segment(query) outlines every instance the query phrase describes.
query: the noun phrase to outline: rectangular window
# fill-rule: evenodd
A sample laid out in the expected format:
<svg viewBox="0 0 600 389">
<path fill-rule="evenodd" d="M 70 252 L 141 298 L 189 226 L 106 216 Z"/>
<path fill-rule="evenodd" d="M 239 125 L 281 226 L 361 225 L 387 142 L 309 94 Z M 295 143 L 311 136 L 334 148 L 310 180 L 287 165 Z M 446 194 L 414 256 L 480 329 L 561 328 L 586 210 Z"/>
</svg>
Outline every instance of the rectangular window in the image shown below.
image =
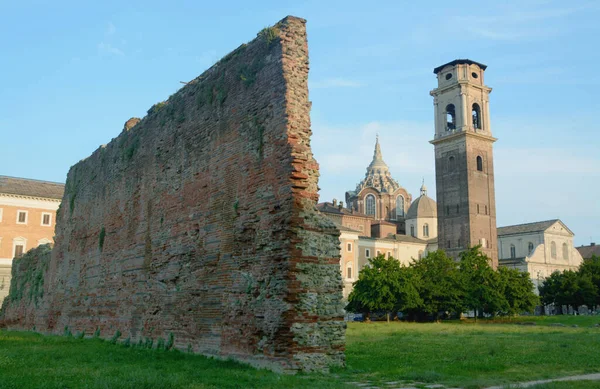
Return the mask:
<svg viewBox="0 0 600 389">
<path fill-rule="evenodd" d="M 451 243 L 449 239 L 447 242 L 447 248 L 450 248 L 451 247 Z"/>
<path fill-rule="evenodd" d="M 365 256 L 366 258 L 370 258 L 370 251 L 369 249 L 365 249 Z"/>
<path fill-rule="evenodd" d="M 381 253 L 378 249 L 377 251 L 377 256 L 380 256 L 381 254 Z"/>
<path fill-rule="evenodd" d="M 18 211 L 17 214 L 17 224 L 27 224 L 27 211 Z"/>
<path fill-rule="evenodd" d="M 348 252 L 352 252 L 352 243 L 348 243 L 347 246 L 347 250 Z"/>
<path fill-rule="evenodd" d="M 458 215 L 459 211 L 459 206 L 457 203 L 456 208 L 456 212 Z"/>
<path fill-rule="evenodd" d="M 43 213 L 42 216 L 42 221 L 41 225 L 44 226 L 50 226 L 51 224 L 51 214 L 49 213 Z"/>
<path fill-rule="evenodd" d="M 0 222 L 2 222 L 3 210 L 4 209 L 0 208 Z"/>
<path fill-rule="evenodd" d="M 19 258 L 23 256 L 24 246 L 19 244 L 20 245 L 15 245 L 15 249 L 14 256 L 15 258 Z"/>
<path fill-rule="evenodd" d="M 450 207 L 448 206 L 446 206 L 446 215 L 449 215 L 450 213 Z"/>
<path fill-rule="evenodd" d="M 479 204 L 476 205 L 477 213 L 478 215 L 480 212 L 480 208 Z"/>
<path fill-rule="evenodd" d="M 387 254 L 388 260 L 391 256 L 391 252 L 388 251 Z"/>
<path fill-rule="evenodd" d="M 479 242 L 481 243 L 479 244 L 483 247 L 481 248 L 487 248 L 486 245 L 486 240 L 485 238 L 481 238 Z"/>
</svg>

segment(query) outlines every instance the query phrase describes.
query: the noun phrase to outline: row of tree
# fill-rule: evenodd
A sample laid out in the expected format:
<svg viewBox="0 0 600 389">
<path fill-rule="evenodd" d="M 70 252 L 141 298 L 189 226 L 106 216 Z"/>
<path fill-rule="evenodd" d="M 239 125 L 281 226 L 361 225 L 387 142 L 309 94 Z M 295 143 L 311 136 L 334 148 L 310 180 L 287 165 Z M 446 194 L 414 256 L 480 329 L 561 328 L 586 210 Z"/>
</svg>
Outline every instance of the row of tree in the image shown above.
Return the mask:
<svg viewBox="0 0 600 389">
<path fill-rule="evenodd" d="M 577 311 L 583 304 L 589 307 L 600 306 L 600 257 L 594 256 L 590 259 L 585 259 L 577 271 L 569 270 L 561 272 L 554 272 L 539 286 L 539 290 L 542 303 L 546 305 L 554 304 L 562 314 L 562 306 L 571 306 Z"/>
<path fill-rule="evenodd" d="M 539 302 L 538 296 L 534 293 L 534 286 L 528 274 L 514 269 L 502 268 L 495 270 L 491 267 L 489 258 L 483 254 L 478 246 L 462 253 L 458 262 L 446 255 L 444 251 L 431 252 L 420 260 L 415 260 L 408 266 L 402 265 L 398 260 L 381 255 L 369 260 L 369 264 L 362 269 L 350 295 L 346 311 L 369 315 L 372 312 L 384 312 L 389 316 L 401 312 L 411 320 L 438 320 L 443 317 L 458 316 L 463 312 L 474 311 L 476 316 L 491 315 L 513 315 L 525 312 L 531 312 Z"/>
</svg>

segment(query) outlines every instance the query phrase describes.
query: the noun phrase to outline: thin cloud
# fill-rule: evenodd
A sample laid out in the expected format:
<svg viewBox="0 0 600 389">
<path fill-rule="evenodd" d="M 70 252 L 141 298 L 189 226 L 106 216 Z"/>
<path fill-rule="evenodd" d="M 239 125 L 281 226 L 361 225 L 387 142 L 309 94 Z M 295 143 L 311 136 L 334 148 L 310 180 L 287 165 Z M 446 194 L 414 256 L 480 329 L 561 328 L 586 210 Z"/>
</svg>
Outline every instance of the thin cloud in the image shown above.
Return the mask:
<svg viewBox="0 0 600 389">
<path fill-rule="evenodd" d="M 116 28 L 112 22 L 109 22 L 106 30 L 106 34 L 107 36 L 114 35 L 116 31 Z"/>
<path fill-rule="evenodd" d="M 514 41 L 526 39 L 531 39 L 544 38 L 557 35 L 565 32 L 554 25 L 550 26 L 549 23 L 555 23 L 561 19 L 574 15 L 581 12 L 597 11 L 598 7 L 592 4 L 588 4 L 577 7 L 550 8 L 542 9 L 525 10 L 521 7 L 503 12 L 496 12 L 493 16 L 485 15 L 480 15 L 458 16 L 453 18 L 451 24 L 461 26 L 472 36 L 489 40 L 504 41 Z"/>
<path fill-rule="evenodd" d="M 113 55 L 123 56 L 125 55 L 123 51 L 115 47 L 108 43 L 102 42 L 101 41 L 98 45 L 98 50 L 100 54 Z"/>
<path fill-rule="evenodd" d="M 362 83 L 357 81 L 340 78 L 330 78 L 326 79 L 317 81 L 309 82 L 309 87 L 313 89 L 318 89 L 339 88 L 353 88 L 362 87 L 365 85 Z"/>
</svg>

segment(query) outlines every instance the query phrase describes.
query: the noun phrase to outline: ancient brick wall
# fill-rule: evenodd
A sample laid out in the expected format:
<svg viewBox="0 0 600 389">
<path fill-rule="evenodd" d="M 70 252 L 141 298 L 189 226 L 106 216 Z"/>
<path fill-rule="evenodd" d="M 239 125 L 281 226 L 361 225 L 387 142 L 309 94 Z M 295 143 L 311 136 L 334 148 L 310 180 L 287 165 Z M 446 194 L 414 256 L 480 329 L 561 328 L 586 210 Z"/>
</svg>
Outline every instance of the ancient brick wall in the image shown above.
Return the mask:
<svg viewBox="0 0 600 389">
<path fill-rule="evenodd" d="M 341 278 L 339 270 L 339 230 L 316 211 L 318 167 L 310 148 L 310 103 L 308 99 L 308 50 L 304 20 L 289 16 L 273 27 L 262 30 L 254 40 L 241 46 L 162 103 L 155 104 L 141 121 L 129 121 L 119 136 L 70 169 L 57 225 L 56 242 L 45 283 L 42 305 L 34 317 L 12 326 L 62 333 L 67 326 L 73 333 L 100 331 L 101 337 L 110 338 L 118 331 L 132 342 L 174 338 L 175 347 L 220 357 L 230 357 L 278 370 L 317 370 L 344 363 L 344 333 Z"/>
<path fill-rule="evenodd" d="M 0 312 L 0 327 L 7 326 L 14 326 L 23 327 L 25 324 L 29 330 L 34 326 L 37 308 L 41 306 L 44 294 L 44 284 L 51 256 L 51 246 L 48 244 L 41 245 L 29 251 L 20 258 L 14 259 L 11 270 L 11 282 L 8 296 L 3 301 L 2 309 Z"/>
</svg>

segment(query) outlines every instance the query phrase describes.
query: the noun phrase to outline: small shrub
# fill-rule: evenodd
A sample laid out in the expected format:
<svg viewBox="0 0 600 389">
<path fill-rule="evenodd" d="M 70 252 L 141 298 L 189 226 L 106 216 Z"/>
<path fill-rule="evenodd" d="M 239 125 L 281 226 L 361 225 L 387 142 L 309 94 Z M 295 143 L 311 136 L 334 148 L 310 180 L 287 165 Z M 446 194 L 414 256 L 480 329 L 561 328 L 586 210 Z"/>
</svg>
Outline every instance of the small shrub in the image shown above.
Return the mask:
<svg viewBox="0 0 600 389">
<path fill-rule="evenodd" d="M 172 349 L 174 344 L 174 334 L 171 332 L 170 331 L 168 338 L 168 339 L 165 345 L 165 349 L 168 350 Z"/>
<path fill-rule="evenodd" d="M 110 341 L 111 344 L 116 344 L 118 339 L 120 338 L 121 334 L 121 333 L 118 329 L 113 336 Z"/>
<path fill-rule="evenodd" d="M 154 342 L 152 338 L 146 338 L 144 345 L 144 348 L 148 349 L 152 349 L 153 347 L 153 342 Z"/>
<path fill-rule="evenodd" d="M 163 108 L 165 107 L 166 103 L 164 102 L 160 102 L 155 104 L 146 112 L 149 114 L 149 115 L 157 112 Z"/>
<path fill-rule="evenodd" d="M 65 326 L 64 329 L 64 336 L 69 337 L 73 336 L 72 335 L 72 333 L 68 326 Z"/>
<path fill-rule="evenodd" d="M 187 347 L 187 351 L 190 355 L 191 354 L 193 353 L 193 349 L 192 345 L 188 343 Z"/>
<path fill-rule="evenodd" d="M 130 337 L 128 337 L 123 341 L 122 345 L 125 347 L 130 347 L 131 345 L 131 341 Z"/>
<path fill-rule="evenodd" d="M 81 332 L 77 334 L 76 338 L 79 339 L 83 339 L 85 336 L 85 331 L 81 331 Z"/>
<path fill-rule="evenodd" d="M 156 345 L 157 350 L 164 350 L 165 348 L 165 340 L 163 338 L 159 338 L 157 341 L 157 347 Z"/>
<path fill-rule="evenodd" d="M 94 338 L 99 338 L 100 336 L 100 329 L 101 328 L 97 327 L 93 335 Z"/>
<path fill-rule="evenodd" d="M 279 29 L 276 27 L 267 27 L 265 28 L 259 32 L 259 36 L 264 39 L 268 47 L 269 46 L 270 46 L 273 41 L 274 41 L 278 38 L 279 34 Z"/>
</svg>

